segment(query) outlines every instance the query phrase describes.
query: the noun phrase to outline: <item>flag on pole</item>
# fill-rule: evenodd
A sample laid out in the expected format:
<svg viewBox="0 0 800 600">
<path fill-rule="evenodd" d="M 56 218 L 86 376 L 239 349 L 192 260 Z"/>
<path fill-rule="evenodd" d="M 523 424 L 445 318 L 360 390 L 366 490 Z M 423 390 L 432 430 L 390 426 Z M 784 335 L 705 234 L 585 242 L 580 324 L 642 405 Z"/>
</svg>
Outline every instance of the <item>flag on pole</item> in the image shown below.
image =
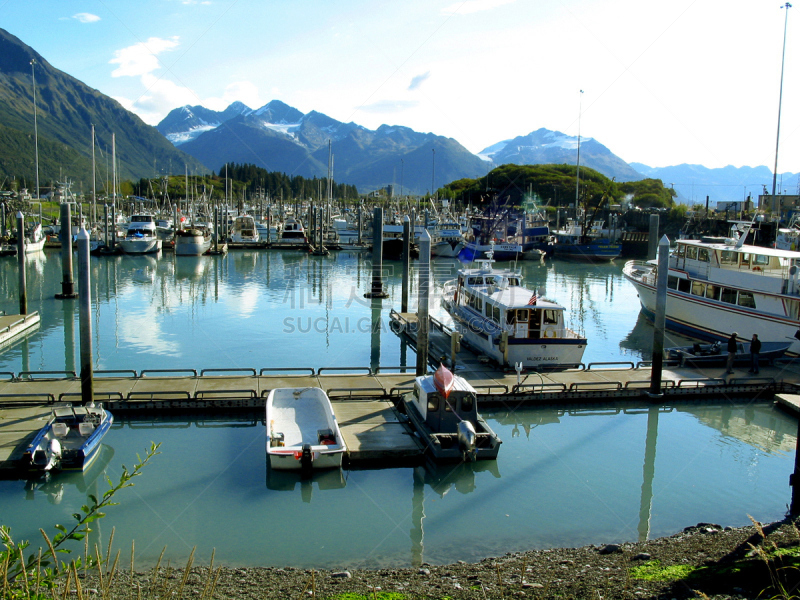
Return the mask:
<svg viewBox="0 0 800 600">
<path fill-rule="evenodd" d="M 537 292 L 534 292 L 531 297 L 527 303 L 528 306 L 531 306 L 536 305 L 537 301 Z"/>
</svg>

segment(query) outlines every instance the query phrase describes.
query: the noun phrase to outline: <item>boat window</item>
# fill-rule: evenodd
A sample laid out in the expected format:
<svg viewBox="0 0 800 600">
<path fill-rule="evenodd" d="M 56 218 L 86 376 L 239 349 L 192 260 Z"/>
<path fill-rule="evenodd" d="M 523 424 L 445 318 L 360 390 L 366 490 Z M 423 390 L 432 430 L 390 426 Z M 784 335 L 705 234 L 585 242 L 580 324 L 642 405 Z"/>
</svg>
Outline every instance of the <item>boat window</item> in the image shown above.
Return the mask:
<svg viewBox="0 0 800 600">
<path fill-rule="evenodd" d="M 485 309 L 485 315 L 490 318 L 491 318 L 493 313 L 492 306 L 492 305 L 487 302 L 484 307 Z"/>
<path fill-rule="evenodd" d="M 419 384 L 417 384 L 415 383 L 413 390 L 413 394 L 415 398 L 415 399 L 419 400 L 420 389 Z"/>
<path fill-rule="evenodd" d="M 770 257 L 766 255 L 754 255 L 753 257 L 752 264 L 767 267 L 770 261 Z"/>
<path fill-rule="evenodd" d="M 690 292 L 690 281 L 686 279 L 679 279 L 678 282 L 678 290 L 682 292 L 686 292 L 686 293 Z"/>
<path fill-rule="evenodd" d="M 514 286 L 519 286 L 520 284 L 519 278 L 515 277 L 509 277 L 508 280 L 509 285 Z"/>
<path fill-rule="evenodd" d="M 513 310 L 508 310 L 506 314 L 506 319 L 508 324 L 512 325 L 516 323 L 516 311 L 512 309 Z"/>
<path fill-rule="evenodd" d="M 688 246 L 686 252 L 686 258 L 691 259 L 697 259 L 697 247 L 693 246 Z"/>
<path fill-rule="evenodd" d="M 474 411 L 474 397 L 470 394 L 471 395 L 466 395 L 461 398 L 461 410 L 466 413 Z"/>
<path fill-rule="evenodd" d="M 738 297 L 738 305 L 749 308 L 755 308 L 755 302 L 754 298 L 753 293 L 745 291 L 740 291 Z"/>
<path fill-rule="evenodd" d="M 721 287 L 709 284 L 706 287 L 706 297 L 715 300 L 719 300 L 720 298 Z"/>
<path fill-rule="evenodd" d="M 733 265 L 737 264 L 737 253 L 733 251 L 727 250 L 723 250 L 720 254 L 720 262 L 723 264 L 729 264 Z"/>
<path fill-rule="evenodd" d="M 558 324 L 558 311 L 552 310 L 543 310 L 543 325 L 554 324 Z"/>
<path fill-rule="evenodd" d="M 700 261 L 709 262 L 709 253 L 707 248 L 699 248 L 698 251 L 698 258 Z"/>
<path fill-rule="evenodd" d="M 528 312 L 530 312 L 526 309 L 519 309 L 515 312 L 517 312 L 517 322 L 527 322 L 528 320 Z"/>
<path fill-rule="evenodd" d="M 678 278 L 673 276 L 668 276 L 668 280 L 667 284 L 668 288 L 673 289 L 677 289 L 678 285 Z"/>
<path fill-rule="evenodd" d="M 741 256 L 741 265 L 744 266 L 749 266 L 750 262 L 750 254 L 748 253 L 743 253 Z"/>
<path fill-rule="evenodd" d="M 796 300 L 784 300 L 786 308 L 786 313 L 788 317 L 792 319 L 796 319 L 800 318 L 800 301 Z"/>
<path fill-rule="evenodd" d="M 488 285 L 494 285 L 496 284 L 496 280 L 495 277 L 486 277 L 485 279 L 485 283 Z"/>
<path fill-rule="evenodd" d="M 501 321 L 501 312 L 499 307 L 497 306 L 493 306 L 493 314 L 492 316 L 493 320 L 500 324 Z"/>
<path fill-rule="evenodd" d="M 467 280 L 468 285 L 482 285 L 483 283 L 483 278 L 481 277 L 477 277 L 473 276 L 468 278 L 468 282 Z"/>
<path fill-rule="evenodd" d="M 693 281 L 691 287 L 691 293 L 694 295 L 705 296 L 705 292 L 706 284 L 698 281 Z"/>
<path fill-rule="evenodd" d="M 685 256 L 685 252 L 686 248 L 685 244 L 680 244 L 678 245 L 677 254 L 678 258 L 684 258 Z"/>
<path fill-rule="evenodd" d="M 721 299 L 722 302 L 728 302 L 726 303 L 736 304 L 736 296 L 737 294 L 735 289 L 726 288 L 722 288 Z"/>
<path fill-rule="evenodd" d="M 429 393 L 427 399 L 427 412 L 434 412 L 438 411 L 439 407 L 439 395 L 436 393 Z"/>
</svg>

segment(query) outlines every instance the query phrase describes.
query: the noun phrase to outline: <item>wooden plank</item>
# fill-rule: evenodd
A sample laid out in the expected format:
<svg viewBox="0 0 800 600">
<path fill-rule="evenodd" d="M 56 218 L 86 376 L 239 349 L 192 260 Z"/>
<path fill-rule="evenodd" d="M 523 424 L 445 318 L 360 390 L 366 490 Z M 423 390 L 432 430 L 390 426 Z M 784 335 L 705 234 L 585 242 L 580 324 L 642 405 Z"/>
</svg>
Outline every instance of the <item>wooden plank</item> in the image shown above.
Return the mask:
<svg viewBox="0 0 800 600">
<path fill-rule="evenodd" d="M 776 401 L 782 406 L 795 413 L 800 413 L 800 395 L 796 394 L 780 393 L 775 395 Z"/>
<path fill-rule="evenodd" d="M 399 420 L 391 402 L 387 401 L 342 401 L 333 403 L 333 407 L 348 449 L 347 453 L 349 462 L 372 461 L 378 460 L 387 461 L 422 457 L 423 447 L 405 424 Z"/>
<path fill-rule="evenodd" d="M 17 460 L 21 459 L 22 453 L 29 442 L 46 423 L 51 414 L 51 407 L 47 405 L 41 405 L 7 409 L 0 409 L 0 469 L 13 469 Z"/>
</svg>

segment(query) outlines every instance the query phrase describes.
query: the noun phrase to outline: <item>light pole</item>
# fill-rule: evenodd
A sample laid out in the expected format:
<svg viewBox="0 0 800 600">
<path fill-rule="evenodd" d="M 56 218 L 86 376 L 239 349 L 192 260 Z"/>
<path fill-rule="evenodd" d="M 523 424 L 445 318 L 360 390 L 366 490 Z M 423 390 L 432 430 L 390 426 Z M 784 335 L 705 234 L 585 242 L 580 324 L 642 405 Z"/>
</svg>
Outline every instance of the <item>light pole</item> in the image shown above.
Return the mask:
<svg viewBox="0 0 800 600">
<path fill-rule="evenodd" d="M 435 190 L 434 186 L 435 176 L 435 148 L 432 148 L 432 173 L 431 196 L 431 203 L 433 200 L 434 190 Z"/>
<path fill-rule="evenodd" d="M 34 119 L 35 141 L 35 159 L 36 181 L 36 197 L 38 201 L 40 198 L 39 174 L 38 153 L 38 136 L 37 113 L 36 104 L 35 81 L 35 67 L 36 61 L 34 57 L 30 62 L 32 69 L 32 81 L 33 97 Z"/>
<path fill-rule="evenodd" d="M 775 164 L 773 173 L 772 194 L 773 214 L 778 213 L 778 220 L 780 220 L 779 210 L 776 195 L 776 187 L 778 163 L 778 154 L 780 130 L 780 124 L 782 97 L 783 80 L 785 57 L 786 36 L 788 20 L 788 10 L 792 5 L 787 1 L 784 6 L 780 7 L 786 9 L 785 17 L 784 34 L 782 56 L 781 76 L 780 81 L 778 115 L 776 141 Z"/>
</svg>

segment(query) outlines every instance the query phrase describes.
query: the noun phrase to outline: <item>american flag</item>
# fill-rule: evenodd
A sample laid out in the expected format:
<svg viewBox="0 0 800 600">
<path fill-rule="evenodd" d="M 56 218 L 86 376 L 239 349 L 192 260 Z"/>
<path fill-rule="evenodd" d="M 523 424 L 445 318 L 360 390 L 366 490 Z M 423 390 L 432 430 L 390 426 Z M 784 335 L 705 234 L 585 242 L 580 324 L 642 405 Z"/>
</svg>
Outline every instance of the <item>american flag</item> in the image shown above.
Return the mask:
<svg viewBox="0 0 800 600">
<path fill-rule="evenodd" d="M 527 303 L 528 306 L 536 305 L 538 297 L 536 292 L 534 292 L 531 297 Z"/>
</svg>

